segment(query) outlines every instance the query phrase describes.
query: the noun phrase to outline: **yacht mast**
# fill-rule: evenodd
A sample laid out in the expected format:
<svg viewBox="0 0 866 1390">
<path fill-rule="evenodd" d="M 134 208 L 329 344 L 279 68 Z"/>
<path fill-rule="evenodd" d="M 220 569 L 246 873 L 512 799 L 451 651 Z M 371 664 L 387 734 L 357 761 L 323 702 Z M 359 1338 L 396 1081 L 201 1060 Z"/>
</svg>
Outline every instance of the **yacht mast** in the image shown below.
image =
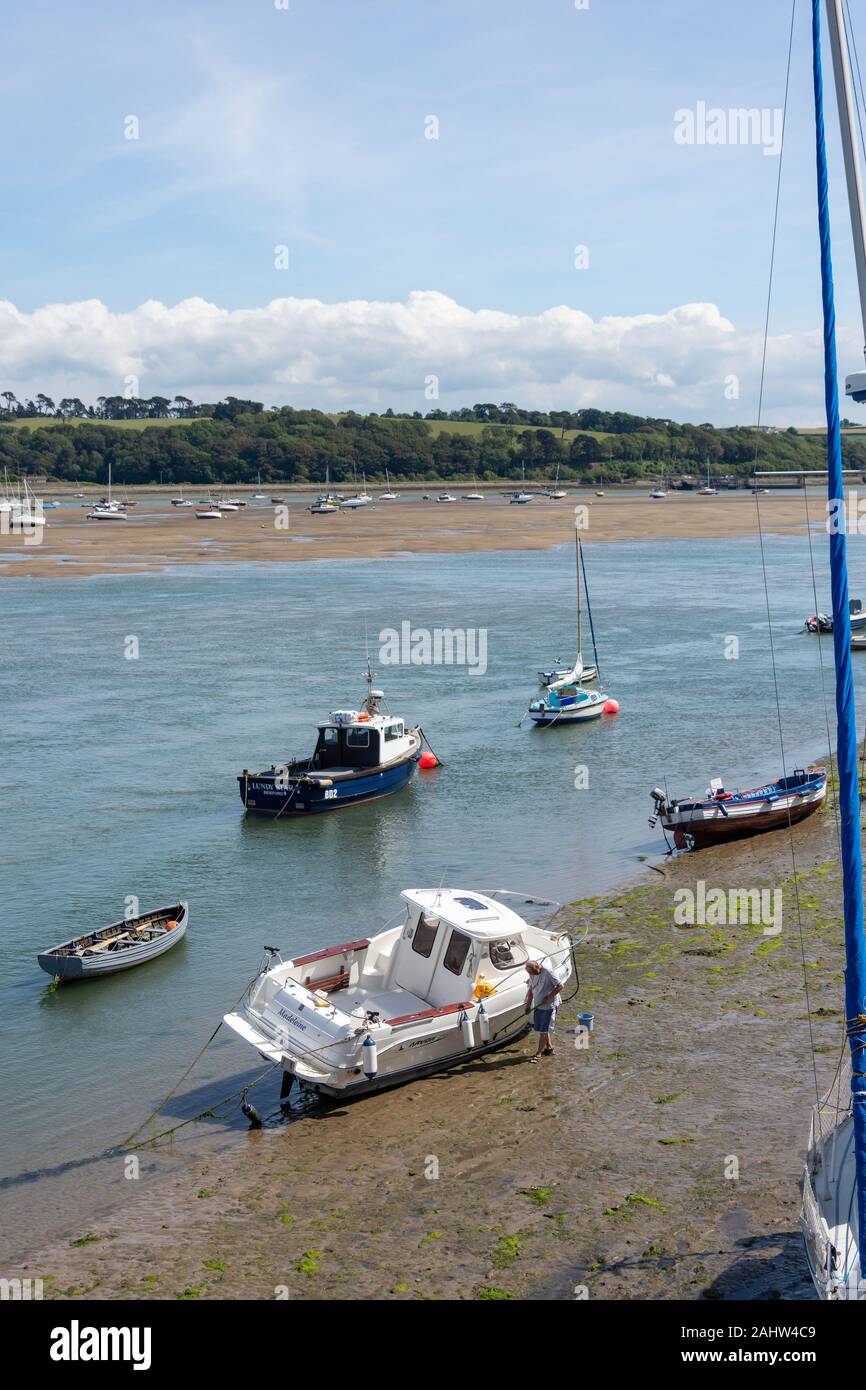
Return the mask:
<svg viewBox="0 0 866 1390">
<path fill-rule="evenodd" d="M 581 573 L 580 539 L 577 519 L 575 519 L 575 528 L 576 568 L 577 590 L 577 644 L 578 658 L 582 663 L 582 616 L 581 593 Z"/>
<path fill-rule="evenodd" d="M 857 138 L 856 115 L 843 4 L 843 0 L 826 0 L 827 19 L 837 101 L 850 216 L 851 221 L 864 341 L 864 355 L 866 355 L 866 214 Z M 848 375 L 844 392 L 855 400 L 866 400 L 866 371 Z"/>
</svg>

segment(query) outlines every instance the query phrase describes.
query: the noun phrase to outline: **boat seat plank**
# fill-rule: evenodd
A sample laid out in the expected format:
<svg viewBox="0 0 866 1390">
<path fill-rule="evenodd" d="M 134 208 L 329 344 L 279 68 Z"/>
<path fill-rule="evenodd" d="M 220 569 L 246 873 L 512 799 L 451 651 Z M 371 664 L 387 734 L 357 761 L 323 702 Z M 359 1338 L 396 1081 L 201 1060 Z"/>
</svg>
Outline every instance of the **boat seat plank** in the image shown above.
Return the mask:
<svg viewBox="0 0 866 1390">
<path fill-rule="evenodd" d="M 350 975 L 348 970 L 343 970 L 332 975 L 317 979 L 313 979 L 308 975 L 304 980 L 305 987 L 315 991 L 322 991 L 328 994 L 344 990 L 349 984 Z"/>
<path fill-rule="evenodd" d="M 95 945 L 84 948 L 85 953 L 104 951 L 109 947 L 130 939 L 130 932 L 124 932 L 99 943 Z"/>
</svg>

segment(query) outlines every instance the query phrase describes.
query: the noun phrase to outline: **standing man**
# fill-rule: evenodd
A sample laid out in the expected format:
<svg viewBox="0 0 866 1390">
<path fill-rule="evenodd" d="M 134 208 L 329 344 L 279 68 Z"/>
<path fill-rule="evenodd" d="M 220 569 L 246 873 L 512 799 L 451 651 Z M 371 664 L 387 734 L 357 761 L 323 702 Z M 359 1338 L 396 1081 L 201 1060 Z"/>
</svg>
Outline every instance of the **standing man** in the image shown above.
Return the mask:
<svg viewBox="0 0 866 1390">
<path fill-rule="evenodd" d="M 530 978 L 524 1006 L 526 1011 L 533 1007 L 533 1026 L 538 1038 L 536 1054 L 529 1059 L 536 1064 L 542 1056 L 553 1056 L 552 1036 L 555 1029 L 555 1017 L 560 1001 L 562 986 L 550 970 L 536 961 L 529 961 L 525 967 Z"/>
</svg>

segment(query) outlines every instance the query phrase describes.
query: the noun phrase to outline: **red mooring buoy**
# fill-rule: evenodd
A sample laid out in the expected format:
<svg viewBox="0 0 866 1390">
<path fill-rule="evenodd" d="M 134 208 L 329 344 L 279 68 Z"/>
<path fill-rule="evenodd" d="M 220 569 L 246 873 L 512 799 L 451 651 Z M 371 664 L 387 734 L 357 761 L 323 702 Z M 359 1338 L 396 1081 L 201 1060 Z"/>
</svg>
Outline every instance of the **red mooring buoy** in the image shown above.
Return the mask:
<svg viewBox="0 0 866 1390">
<path fill-rule="evenodd" d="M 439 761 L 435 754 L 426 750 L 421 756 L 418 762 L 419 769 L 428 770 L 439 766 Z"/>
<path fill-rule="evenodd" d="M 620 707 L 619 703 L 616 699 L 610 698 L 604 704 L 603 709 L 603 713 L 609 715 L 614 715 L 619 713 Z"/>
</svg>

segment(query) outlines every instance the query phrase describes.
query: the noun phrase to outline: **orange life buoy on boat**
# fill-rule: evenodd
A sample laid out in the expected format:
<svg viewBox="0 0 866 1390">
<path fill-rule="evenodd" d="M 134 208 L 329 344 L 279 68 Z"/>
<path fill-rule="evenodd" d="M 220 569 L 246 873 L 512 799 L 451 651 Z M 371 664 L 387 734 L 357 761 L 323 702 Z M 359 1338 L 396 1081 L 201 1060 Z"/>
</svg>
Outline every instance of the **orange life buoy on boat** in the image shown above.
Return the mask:
<svg viewBox="0 0 866 1390">
<path fill-rule="evenodd" d="M 359 722 L 364 722 L 369 721 L 370 717 L 369 712 L 360 712 L 357 717 Z"/>
</svg>

